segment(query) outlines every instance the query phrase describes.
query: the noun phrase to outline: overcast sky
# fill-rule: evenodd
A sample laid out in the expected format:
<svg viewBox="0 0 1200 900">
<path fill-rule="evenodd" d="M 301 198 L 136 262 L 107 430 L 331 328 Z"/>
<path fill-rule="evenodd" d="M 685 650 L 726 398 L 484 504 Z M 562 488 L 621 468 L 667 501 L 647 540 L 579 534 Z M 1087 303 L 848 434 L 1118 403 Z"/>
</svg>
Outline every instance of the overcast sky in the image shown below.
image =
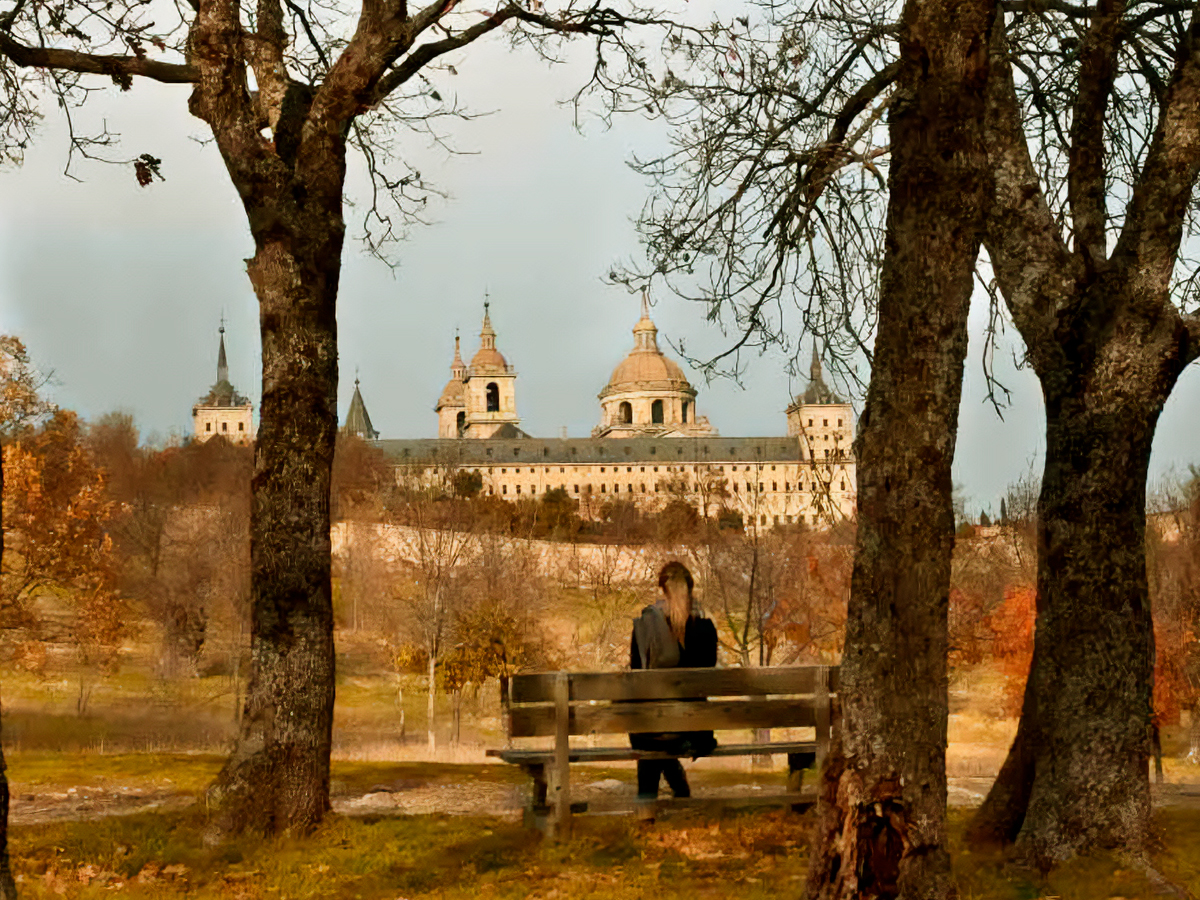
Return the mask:
<svg viewBox="0 0 1200 900">
<path fill-rule="evenodd" d="M 602 281 L 613 264 L 639 254 L 633 223 L 649 189 L 626 164 L 632 153 L 659 146 L 663 135 L 656 124 L 628 118 L 607 131 L 594 119 L 575 131 L 572 111 L 558 104 L 580 83 L 580 68 L 548 65 L 492 41 L 455 61 L 459 76 L 438 82 L 472 109 L 493 114 L 454 127 L 453 143 L 465 154 L 451 157 L 416 137 L 407 147 L 424 174 L 451 195 L 430 209 L 434 224 L 418 228 L 395 252 L 395 272 L 370 257 L 348 236 L 339 301 L 341 380 L 339 409 L 344 416 L 357 372 L 373 424 L 387 439 L 436 436 L 434 404 L 449 375 L 455 328 L 461 328 L 466 359 L 476 350 L 484 292 L 490 293 L 498 347 L 518 370 L 517 399 L 523 427 L 534 436 L 587 436 L 599 420 L 598 392 L 630 346 L 639 299 Z M 121 154 L 160 156 L 166 181 L 140 190 L 129 167 L 81 162 L 67 179 L 64 131 L 51 112 L 23 168 L 0 170 L 0 329 L 22 336 L 39 366 L 54 373 L 53 398 L 89 418 L 115 409 L 132 412 L 146 437 L 190 433 L 190 406 L 214 382 L 218 323 L 225 315 L 231 380 L 257 404 L 260 391 L 256 305 L 242 261 L 254 253 L 240 205 L 202 124 L 186 113 L 187 89 L 136 82 L 132 92 L 104 94 L 88 116 L 122 135 Z M 980 356 L 985 310 L 979 302 L 972 313 L 972 345 L 961 415 L 956 472 L 973 509 L 996 508 L 1004 486 L 1041 463 L 1043 413 L 1036 379 L 1010 362 L 1020 343 L 1010 327 L 999 375 L 1014 395 L 1002 421 L 985 401 Z M 789 380 L 780 353 L 749 359 L 741 386 L 724 379 L 708 384 L 688 370 L 699 392 L 698 411 L 727 436 L 785 434 L 784 408 L 803 385 Z M 1153 480 L 1200 463 L 1195 417 L 1200 403 L 1200 367 L 1184 374 L 1159 424 L 1152 466 Z M 653 311 L 661 337 L 684 342 L 690 356 L 719 351 L 728 340 L 693 306 L 660 294 Z"/>
</svg>

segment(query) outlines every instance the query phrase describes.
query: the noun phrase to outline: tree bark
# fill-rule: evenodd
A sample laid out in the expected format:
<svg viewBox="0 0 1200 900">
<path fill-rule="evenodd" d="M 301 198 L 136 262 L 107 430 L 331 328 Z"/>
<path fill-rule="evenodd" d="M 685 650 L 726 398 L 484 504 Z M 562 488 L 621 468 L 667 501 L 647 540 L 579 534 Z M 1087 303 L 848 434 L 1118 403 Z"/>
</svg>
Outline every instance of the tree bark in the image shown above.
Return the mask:
<svg viewBox="0 0 1200 900">
<path fill-rule="evenodd" d="M 1101 341 L 1090 335 L 1077 343 L 1093 352 L 1068 358 L 1060 368 L 1040 370 L 1047 410 L 1047 452 L 1038 510 L 1038 598 L 1034 653 L 1018 733 L 1002 771 L 970 829 L 974 839 L 1015 841 L 1028 860 L 1045 869 L 1095 846 L 1141 850 L 1148 831 L 1150 810 L 1149 763 L 1152 739 L 1153 633 L 1145 559 L 1145 487 L 1155 423 L 1183 366 L 1179 342 L 1167 323 L 1139 323 L 1126 316 Z"/>
<path fill-rule="evenodd" d="M 808 883 L 809 898 L 943 898 L 955 895 L 945 843 L 948 610 L 950 565 L 954 534 L 951 480 L 973 273 L 981 241 L 989 182 L 982 136 L 988 36 L 995 13 L 994 2 L 907 2 L 902 19 L 901 70 L 889 120 L 892 153 L 887 237 L 872 374 L 858 442 L 858 532 L 840 684 L 843 719 L 821 778 L 817 831 Z"/>
<path fill-rule="evenodd" d="M 260 304 L 263 377 L 261 424 L 256 438 L 251 521 L 251 649 L 246 701 L 235 750 L 210 790 L 210 805 L 217 808 L 216 824 L 221 833 L 234 834 L 247 829 L 266 832 L 310 830 L 329 810 L 329 771 L 334 693 L 334 660 L 329 499 L 336 424 L 337 363 L 335 305 L 342 240 L 339 191 L 336 213 L 307 217 L 283 234 L 273 230 L 256 236 L 257 252 L 247 267 Z M 337 227 L 321 227 L 320 217 Z"/>
</svg>

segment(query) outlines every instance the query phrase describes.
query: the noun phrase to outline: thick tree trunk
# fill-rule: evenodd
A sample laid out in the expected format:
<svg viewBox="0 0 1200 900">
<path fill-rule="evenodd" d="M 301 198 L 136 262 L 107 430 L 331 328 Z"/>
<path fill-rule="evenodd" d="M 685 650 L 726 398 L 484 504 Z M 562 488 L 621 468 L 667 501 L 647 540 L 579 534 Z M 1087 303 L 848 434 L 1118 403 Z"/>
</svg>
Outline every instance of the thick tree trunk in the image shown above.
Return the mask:
<svg viewBox="0 0 1200 900">
<path fill-rule="evenodd" d="M 334 693 L 333 615 L 331 597 L 330 484 L 336 425 L 337 357 L 335 307 L 342 240 L 339 205 L 333 229 L 312 221 L 283 237 L 275 233 L 256 235 L 257 253 L 247 266 L 260 303 L 263 373 L 261 423 L 256 437 L 251 520 L 251 656 L 246 700 L 236 748 L 210 791 L 210 804 L 216 804 L 216 825 L 225 835 L 248 829 L 267 832 L 309 830 L 329 811 L 329 771 Z"/>
<path fill-rule="evenodd" d="M 1155 423 L 1181 367 L 1161 341 L 1125 334 L 1117 334 L 1102 346 L 1090 371 L 1041 373 L 1047 408 L 1047 456 L 1038 508 L 1038 609 L 1034 652 L 1018 734 L 1000 775 L 971 828 L 973 838 L 1016 842 L 1029 861 L 1046 868 L 1095 846 L 1140 850 L 1146 837 L 1150 810 L 1148 766 L 1152 740 L 1153 634 L 1144 548 L 1146 478 Z"/>
<path fill-rule="evenodd" d="M 891 109 L 890 201 L 872 376 L 858 442 L 858 532 L 840 684 L 842 723 L 822 775 L 816 837 L 808 885 L 809 898 L 943 898 L 955 895 L 945 843 L 948 610 L 950 564 L 954 532 L 951 481 L 973 272 L 981 241 L 988 175 L 982 141 L 982 88 L 987 75 L 987 37 L 995 11 L 993 2 L 910 2 L 903 12 L 899 90 Z"/>
</svg>

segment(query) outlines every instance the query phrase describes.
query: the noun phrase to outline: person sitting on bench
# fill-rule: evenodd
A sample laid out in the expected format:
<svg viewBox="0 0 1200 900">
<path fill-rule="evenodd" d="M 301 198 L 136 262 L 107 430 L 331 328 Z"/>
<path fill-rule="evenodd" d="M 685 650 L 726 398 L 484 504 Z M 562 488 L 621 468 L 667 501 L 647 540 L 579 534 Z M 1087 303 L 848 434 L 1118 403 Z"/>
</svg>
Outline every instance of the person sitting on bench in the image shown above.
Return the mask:
<svg viewBox="0 0 1200 900">
<path fill-rule="evenodd" d="M 694 580 L 686 566 L 677 561 L 670 561 L 661 569 L 658 580 L 662 595 L 657 602 L 644 608 L 639 618 L 635 619 L 631 638 L 630 665 L 632 669 L 714 667 L 717 659 L 717 636 L 715 626 L 695 605 L 693 599 Z M 633 749 L 671 753 L 695 758 L 711 753 L 716 744 L 712 730 L 668 733 L 631 733 L 630 740 Z M 665 778 L 676 798 L 690 797 L 690 789 L 683 769 L 678 759 L 637 761 L 638 797 L 643 800 L 657 798 L 660 778 Z"/>
</svg>

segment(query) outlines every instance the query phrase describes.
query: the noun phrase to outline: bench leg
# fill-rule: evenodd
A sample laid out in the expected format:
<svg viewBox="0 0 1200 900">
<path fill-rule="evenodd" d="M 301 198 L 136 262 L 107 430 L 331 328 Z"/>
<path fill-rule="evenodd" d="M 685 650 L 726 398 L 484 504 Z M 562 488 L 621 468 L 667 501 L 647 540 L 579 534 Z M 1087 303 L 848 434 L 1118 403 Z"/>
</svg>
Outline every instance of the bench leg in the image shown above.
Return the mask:
<svg viewBox="0 0 1200 900">
<path fill-rule="evenodd" d="M 804 771 L 815 763 L 815 753 L 788 753 L 788 770 L 787 789 L 789 793 L 798 793 L 802 790 Z M 802 812 L 807 809 L 810 804 L 806 803 L 793 803 L 792 807 L 793 811 Z"/>
<path fill-rule="evenodd" d="M 544 764 L 538 763 L 532 763 L 521 766 L 531 779 L 531 795 L 524 814 L 524 825 L 528 828 L 534 828 L 544 832 L 550 811 L 547 804 L 547 797 L 548 789 Z"/>
</svg>

